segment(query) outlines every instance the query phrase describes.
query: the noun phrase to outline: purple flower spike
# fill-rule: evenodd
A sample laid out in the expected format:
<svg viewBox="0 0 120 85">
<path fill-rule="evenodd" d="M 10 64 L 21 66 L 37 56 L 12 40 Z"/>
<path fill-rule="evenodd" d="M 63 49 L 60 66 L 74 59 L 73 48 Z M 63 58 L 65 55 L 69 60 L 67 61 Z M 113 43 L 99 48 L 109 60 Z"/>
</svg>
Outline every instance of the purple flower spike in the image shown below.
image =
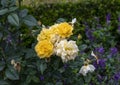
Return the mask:
<svg viewBox="0 0 120 85">
<path fill-rule="evenodd" d="M 105 66 L 105 60 L 104 59 L 100 59 L 99 58 L 98 63 L 101 68 L 105 68 L 106 64 Z"/>
<path fill-rule="evenodd" d="M 120 25 L 118 25 L 118 30 L 120 33 Z"/>
<path fill-rule="evenodd" d="M 116 47 L 112 47 L 111 49 L 110 47 L 110 54 L 112 55 L 116 55 L 118 53 L 118 49 Z"/>
<path fill-rule="evenodd" d="M 103 59 L 98 59 L 98 61 L 96 61 L 92 64 L 96 67 L 96 69 L 100 67 L 100 68 L 104 69 L 106 67 L 105 60 Z"/>
<path fill-rule="evenodd" d="M 68 68 L 68 64 L 64 64 L 63 68 L 64 66 L 64 69 Z"/>
<path fill-rule="evenodd" d="M 101 54 L 105 53 L 104 52 L 104 48 L 102 46 L 95 49 L 95 50 Z"/>
<path fill-rule="evenodd" d="M 10 35 L 8 35 L 6 39 L 6 43 L 11 43 L 12 39 Z"/>
<path fill-rule="evenodd" d="M 118 81 L 119 79 L 120 81 L 120 72 L 117 73 L 113 76 L 114 80 Z"/>
<path fill-rule="evenodd" d="M 109 12 L 106 17 L 106 22 L 108 26 L 110 23 L 111 16 Z"/>
<path fill-rule="evenodd" d="M 118 17 L 118 22 L 120 22 L 120 14 Z"/>
<path fill-rule="evenodd" d="M 42 81 L 44 80 L 44 76 L 42 74 L 40 77 L 41 82 Z"/>
<path fill-rule="evenodd" d="M 89 29 L 89 27 L 86 22 L 84 23 L 85 27 L 85 33 L 87 37 L 90 41 L 93 41 L 94 39 L 92 32 L 93 31 Z"/>
</svg>

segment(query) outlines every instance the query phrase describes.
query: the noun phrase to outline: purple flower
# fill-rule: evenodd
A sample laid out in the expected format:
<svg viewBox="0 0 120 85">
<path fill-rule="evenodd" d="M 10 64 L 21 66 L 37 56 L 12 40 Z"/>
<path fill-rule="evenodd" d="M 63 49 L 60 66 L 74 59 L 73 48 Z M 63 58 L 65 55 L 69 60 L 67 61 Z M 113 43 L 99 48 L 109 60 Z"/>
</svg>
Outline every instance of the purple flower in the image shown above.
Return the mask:
<svg viewBox="0 0 120 85">
<path fill-rule="evenodd" d="M 41 82 L 42 81 L 44 80 L 44 76 L 42 74 L 40 77 Z"/>
<path fill-rule="evenodd" d="M 101 24 L 97 24 L 97 28 L 102 28 Z"/>
<path fill-rule="evenodd" d="M 68 64 L 64 64 L 63 68 L 64 66 L 64 69 L 68 68 Z"/>
<path fill-rule="evenodd" d="M 120 14 L 118 17 L 118 22 L 120 22 Z"/>
<path fill-rule="evenodd" d="M 112 55 L 116 55 L 118 53 L 118 49 L 116 47 L 112 47 L 111 49 L 110 47 L 110 54 Z"/>
<path fill-rule="evenodd" d="M 85 33 L 87 37 L 90 41 L 93 41 L 94 39 L 94 37 L 92 33 L 92 30 L 91 30 L 87 28 L 85 29 Z"/>
<path fill-rule="evenodd" d="M 9 34 L 6 38 L 6 43 L 11 43 L 12 39 L 10 35 Z"/>
<path fill-rule="evenodd" d="M 102 46 L 95 49 L 95 50 L 101 54 L 105 53 L 104 52 L 104 48 Z"/>
<path fill-rule="evenodd" d="M 85 24 L 85 33 L 87 37 L 90 41 L 93 41 L 94 39 L 92 32 L 91 28 L 90 30 L 88 25 L 85 21 L 84 26 Z"/>
<path fill-rule="evenodd" d="M 120 25 L 118 25 L 118 31 L 120 31 Z"/>
<path fill-rule="evenodd" d="M 111 16 L 109 12 L 106 17 L 106 22 L 108 26 L 110 23 Z"/>
<path fill-rule="evenodd" d="M 93 63 L 93 66 L 94 64 L 95 68 L 99 68 L 99 67 L 103 69 L 105 68 L 106 64 L 105 63 L 105 59 L 99 59 Z"/>
<path fill-rule="evenodd" d="M 117 73 L 113 75 L 115 76 L 113 76 L 114 80 L 118 81 L 119 79 L 120 81 L 120 72 Z"/>
</svg>

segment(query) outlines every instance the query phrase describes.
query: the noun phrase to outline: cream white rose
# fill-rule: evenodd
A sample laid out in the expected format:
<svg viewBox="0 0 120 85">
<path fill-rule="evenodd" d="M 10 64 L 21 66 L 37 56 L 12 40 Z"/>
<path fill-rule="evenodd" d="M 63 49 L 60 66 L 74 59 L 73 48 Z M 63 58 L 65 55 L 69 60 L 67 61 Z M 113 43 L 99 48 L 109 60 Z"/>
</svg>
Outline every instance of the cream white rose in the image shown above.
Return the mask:
<svg viewBox="0 0 120 85">
<path fill-rule="evenodd" d="M 55 50 L 54 50 L 56 55 L 61 57 L 63 62 L 67 62 L 69 60 L 74 60 L 77 55 L 78 55 L 78 50 L 79 52 L 78 46 L 77 46 L 75 41 L 69 40 L 71 41 L 67 41 L 66 39 L 62 40 L 60 42 L 56 44 Z"/>
</svg>

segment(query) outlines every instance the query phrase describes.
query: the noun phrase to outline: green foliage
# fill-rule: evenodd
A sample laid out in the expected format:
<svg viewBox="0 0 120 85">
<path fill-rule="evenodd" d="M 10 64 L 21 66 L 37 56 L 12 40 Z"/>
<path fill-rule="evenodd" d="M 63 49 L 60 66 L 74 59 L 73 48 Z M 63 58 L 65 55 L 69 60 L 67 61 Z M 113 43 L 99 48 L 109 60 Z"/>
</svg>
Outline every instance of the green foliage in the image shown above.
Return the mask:
<svg viewBox="0 0 120 85">
<path fill-rule="evenodd" d="M 26 27 L 27 28 L 27 32 L 32 31 L 33 27 L 39 27 L 38 23 L 37 25 L 37 20 L 31 15 L 27 13 L 29 11 L 26 9 L 21 10 L 20 8 L 16 6 L 16 0 L 1 0 L 0 3 L 0 35 L 0 67 L 0 84 L 3 85 L 9 85 L 18 84 L 21 79 L 20 80 L 20 75 L 19 71 L 21 70 L 21 65 L 26 66 L 26 64 L 20 64 L 24 58 L 25 55 L 29 56 L 28 53 L 33 51 L 26 51 L 24 50 L 28 50 L 28 49 L 23 43 L 22 43 L 25 38 L 23 35 L 24 35 L 22 31 Z M 32 76 L 34 82 L 38 82 L 39 79 L 35 76 Z M 14 64 L 11 64 L 11 60 L 15 60 Z M 31 33 L 29 36 L 31 36 L 34 40 L 34 38 Z M 15 81 L 14 83 L 11 81 Z M 30 58 L 32 56 L 31 54 Z M 23 72 L 22 74 L 24 74 Z M 22 30 L 21 29 L 22 27 Z M 30 28 L 32 29 L 29 29 Z"/>
<path fill-rule="evenodd" d="M 71 19 L 76 17 L 78 22 L 81 28 L 81 24 L 85 22 L 89 22 L 90 25 L 95 17 L 98 17 L 103 21 L 99 22 L 103 24 L 105 22 L 105 18 L 107 14 L 107 13 L 111 13 L 112 19 L 113 20 L 115 20 L 117 15 L 117 11 L 118 12 L 120 8 L 119 6 L 120 4 L 118 0 L 111 0 L 109 3 L 107 0 L 101 1 L 96 2 L 92 1 L 89 1 L 77 3 L 68 3 L 58 4 L 60 3 L 54 4 L 49 4 L 41 5 L 38 7 L 32 10 L 31 9 L 31 13 L 33 13 L 35 17 L 39 20 L 44 24 L 46 25 L 50 25 L 52 24 L 60 18 L 62 18 L 66 20 L 66 21 L 70 21 Z"/>
<path fill-rule="evenodd" d="M 18 26 L 19 26 L 19 19 L 17 14 L 13 13 L 8 16 L 8 21 L 11 25 Z"/>
<path fill-rule="evenodd" d="M 5 74 L 8 79 L 15 80 L 19 80 L 19 76 L 17 72 L 14 68 L 10 67 L 7 69 L 6 68 Z"/>
</svg>

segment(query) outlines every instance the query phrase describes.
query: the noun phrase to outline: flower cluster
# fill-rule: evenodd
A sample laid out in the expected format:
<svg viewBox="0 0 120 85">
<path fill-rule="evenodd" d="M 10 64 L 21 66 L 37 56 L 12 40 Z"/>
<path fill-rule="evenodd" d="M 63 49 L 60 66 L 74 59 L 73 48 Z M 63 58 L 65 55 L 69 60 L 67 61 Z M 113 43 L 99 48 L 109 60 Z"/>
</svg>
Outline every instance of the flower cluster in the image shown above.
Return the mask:
<svg viewBox="0 0 120 85">
<path fill-rule="evenodd" d="M 73 28 L 73 23 L 76 21 L 74 20 L 71 22 L 72 24 L 66 23 L 68 22 L 64 22 L 57 24 L 53 25 L 48 28 L 42 28 L 41 32 L 39 33 L 37 38 L 38 42 L 36 46 L 35 45 L 35 50 L 37 54 L 40 58 L 50 58 L 52 54 L 53 55 L 54 54 L 60 57 L 61 57 L 61 58 L 63 62 L 67 62 L 69 60 L 74 60 L 77 55 L 79 50 L 77 44 L 76 46 L 76 42 L 72 40 L 68 41 L 67 38 L 69 38 L 73 33 L 72 34 Z"/>
</svg>

